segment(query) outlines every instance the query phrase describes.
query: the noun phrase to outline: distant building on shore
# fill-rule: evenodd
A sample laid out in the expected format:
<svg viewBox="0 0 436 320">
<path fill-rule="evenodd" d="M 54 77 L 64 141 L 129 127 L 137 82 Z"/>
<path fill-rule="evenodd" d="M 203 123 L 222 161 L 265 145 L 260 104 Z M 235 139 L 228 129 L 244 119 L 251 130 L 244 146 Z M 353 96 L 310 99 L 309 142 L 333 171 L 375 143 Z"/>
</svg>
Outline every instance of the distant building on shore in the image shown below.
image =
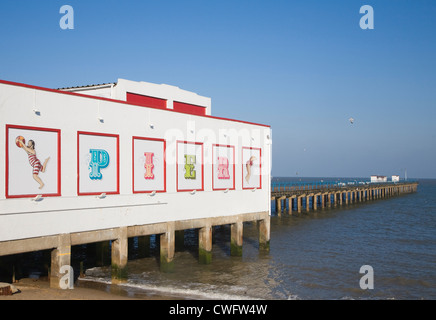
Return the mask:
<svg viewBox="0 0 436 320">
<path fill-rule="evenodd" d="M 392 175 L 392 182 L 399 182 L 400 180 L 400 176 L 398 175 Z"/>
<path fill-rule="evenodd" d="M 373 175 L 371 175 L 371 180 L 369 180 L 373 183 L 374 182 L 378 183 L 379 182 L 387 182 L 387 176 Z"/>
</svg>

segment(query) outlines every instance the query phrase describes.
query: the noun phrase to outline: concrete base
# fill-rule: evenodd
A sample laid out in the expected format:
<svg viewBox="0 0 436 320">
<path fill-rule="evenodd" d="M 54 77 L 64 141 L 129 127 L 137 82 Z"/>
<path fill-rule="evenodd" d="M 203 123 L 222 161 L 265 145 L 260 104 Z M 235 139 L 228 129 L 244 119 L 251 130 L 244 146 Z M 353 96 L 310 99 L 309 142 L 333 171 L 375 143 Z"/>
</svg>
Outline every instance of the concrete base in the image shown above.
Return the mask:
<svg viewBox="0 0 436 320">
<path fill-rule="evenodd" d="M 268 216 L 266 219 L 262 220 L 259 221 L 259 250 L 263 251 L 264 252 L 269 252 L 270 248 L 270 219 Z"/>
<path fill-rule="evenodd" d="M 163 272 L 169 273 L 174 271 L 174 265 L 175 243 L 175 238 L 174 223 L 168 223 L 168 227 L 167 231 L 160 236 L 160 270 Z"/>
<path fill-rule="evenodd" d="M 202 228 L 199 230 L 199 263 L 204 264 L 210 264 L 212 261 L 212 228 L 211 226 L 207 226 Z"/>
<path fill-rule="evenodd" d="M 242 256 L 243 236 L 243 224 L 242 222 L 238 222 L 231 225 L 231 240 L 230 244 L 231 248 L 231 256 Z"/>
<path fill-rule="evenodd" d="M 270 218 L 268 212 L 256 212 L 229 216 L 183 220 L 136 226 L 132 226 L 56 235 L 28 239 L 0 242 L 0 256 L 51 249 L 50 287 L 55 288 L 61 288 L 60 282 L 65 280 L 66 273 L 61 271 L 61 266 L 71 266 L 71 246 L 86 244 L 96 244 L 90 247 L 90 254 L 101 255 L 103 265 L 112 265 L 112 282 L 117 283 L 124 282 L 127 278 L 128 238 L 138 237 L 138 255 L 148 254 L 150 246 L 150 235 L 160 235 L 160 267 L 162 272 L 170 272 L 174 271 L 175 235 L 176 231 L 182 231 L 178 233 L 181 239 L 182 232 L 187 229 L 199 229 L 199 262 L 207 264 L 212 263 L 212 226 L 225 225 L 232 225 L 232 244 L 231 255 L 241 256 L 242 250 L 243 222 L 256 222 L 259 230 L 259 249 L 263 252 L 269 252 L 270 234 Z M 110 262 L 103 261 L 107 256 L 111 256 Z"/>
<path fill-rule="evenodd" d="M 66 284 L 61 284 L 61 281 L 68 281 L 67 279 L 63 279 L 64 273 L 60 271 L 62 267 L 65 266 L 69 267 L 71 264 L 71 240 L 69 234 L 65 234 L 58 237 L 58 243 L 56 248 L 52 250 L 51 255 L 50 281 L 50 288 L 61 289 L 65 288 Z"/>
<path fill-rule="evenodd" d="M 128 252 L 128 248 L 127 227 L 123 227 L 118 229 L 119 234 L 116 240 L 112 241 L 111 252 L 111 259 L 112 257 L 111 266 L 111 273 L 112 283 L 118 284 L 127 281 L 127 270 Z"/>
</svg>

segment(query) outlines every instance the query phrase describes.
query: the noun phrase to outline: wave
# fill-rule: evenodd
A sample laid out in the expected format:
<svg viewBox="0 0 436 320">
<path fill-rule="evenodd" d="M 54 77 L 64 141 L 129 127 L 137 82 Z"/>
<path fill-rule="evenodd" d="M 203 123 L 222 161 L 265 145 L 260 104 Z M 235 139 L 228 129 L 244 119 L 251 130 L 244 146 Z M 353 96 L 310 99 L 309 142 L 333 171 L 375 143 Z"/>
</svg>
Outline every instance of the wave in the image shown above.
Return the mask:
<svg viewBox="0 0 436 320">
<path fill-rule="evenodd" d="M 263 300 L 263 299 L 244 294 L 232 293 L 230 292 L 218 291 L 216 286 L 211 286 L 203 285 L 202 287 L 192 288 L 181 288 L 165 285 L 159 285 L 140 282 L 136 282 L 129 280 L 125 283 L 117 284 L 117 286 L 123 288 L 128 292 L 140 292 L 152 295 L 158 295 L 190 300 Z M 105 278 L 84 276 L 86 277 L 80 278 L 80 281 L 85 281 L 99 283 L 107 285 L 113 285 L 109 279 Z M 291 299 L 295 298 L 293 295 Z"/>
</svg>

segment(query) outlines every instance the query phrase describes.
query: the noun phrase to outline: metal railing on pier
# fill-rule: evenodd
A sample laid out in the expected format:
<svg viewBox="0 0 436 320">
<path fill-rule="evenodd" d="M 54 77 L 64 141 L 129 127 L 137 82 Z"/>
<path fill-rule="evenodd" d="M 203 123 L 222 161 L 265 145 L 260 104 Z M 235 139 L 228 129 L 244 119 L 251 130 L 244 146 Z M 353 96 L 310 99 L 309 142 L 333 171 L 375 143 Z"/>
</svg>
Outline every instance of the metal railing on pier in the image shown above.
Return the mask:
<svg viewBox="0 0 436 320">
<path fill-rule="evenodd" d="M 349 180 L 330 180 L 308 181 L 271 181 L 271 192 L 280 191 L 286 191 L 309 190 L 329 189 L 334 188 L 342 188 L 362 186 L 374 186 L 393 185 L 405 183 L 413 183 L 417 181 L 410 179 L 406 180 L 402 179 L 399 181 L 394 182 L 390 181 L 384 182 L 372 182 L 368 180 L 359 180 L 351 179 Z"/>
</svg>

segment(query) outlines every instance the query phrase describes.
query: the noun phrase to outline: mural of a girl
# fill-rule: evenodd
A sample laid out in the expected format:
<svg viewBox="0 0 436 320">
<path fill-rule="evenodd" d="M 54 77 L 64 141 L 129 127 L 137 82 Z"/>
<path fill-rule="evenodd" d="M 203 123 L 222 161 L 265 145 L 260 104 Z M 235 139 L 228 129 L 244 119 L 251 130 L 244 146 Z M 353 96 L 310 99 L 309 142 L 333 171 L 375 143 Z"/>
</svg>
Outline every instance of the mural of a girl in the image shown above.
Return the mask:
<svg viewBox="0 0 436 320">
<path fill-rule="evenodd" d="M 251 167 L 253 166 L 254 162 L 256 159 L 256 157 L 255 156 L 251 156 L 249 160 L 248 160 L 246 164 L 247 174 L 245 178 L 247 182 L 248 184 L 251 176 Z"/>
<path fill-rule="evenodd" d="M 26 147 L 24 140 L 17 140 L 17 145 L 21 147 L 27 154 L 28 156 L 29 162 L 33 169 L 32 174 L 33 172 L 33 179 L 39 183 L 39 189 L 41 189 L 45 186 L 39 175 L 40 172 L 44 173 L 46 169 L 46 166 L 50 158 L 51 157 L 46 158 L 43 164 L 41 164 L 40 160 L 37 158 L 35 148 L 35 143 L 33 140 L 29 140 Z"/>
</svg>

